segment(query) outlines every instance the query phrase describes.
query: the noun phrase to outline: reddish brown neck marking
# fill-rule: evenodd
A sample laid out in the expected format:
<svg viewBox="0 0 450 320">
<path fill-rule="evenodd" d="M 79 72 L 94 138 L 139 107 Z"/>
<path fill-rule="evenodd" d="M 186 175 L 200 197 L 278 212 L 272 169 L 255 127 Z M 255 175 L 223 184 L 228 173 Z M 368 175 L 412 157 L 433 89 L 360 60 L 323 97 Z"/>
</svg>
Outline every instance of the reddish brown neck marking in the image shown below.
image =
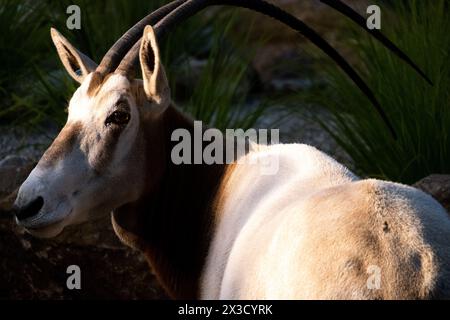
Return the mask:
<svg viewBox="0 0 450 320">
<path fill-rule="evenodd" d="M 126 210 L 138 210 L 140 235 L 145 244 L 143 250 L 155 271 L 158 278 L 171 297 L 179 299 L 198 299 L 200 278 L 210 244 L 215 214 L 215 200 L 222 193 L 221 184 L 224 174 L 233 167 L 225 165 L 174 165 L 170 158 L 170 152 L 175 142 L 170 141 L 171 133 L 178 128 L 184 128 L 190 131 L 193 137 L 193 122 L 171 107 L 165 112 L 161 138 L 165 142 L 160 150 L 151 147 L 147 149 L 147 159 L 154 157 L 156 152 L 163 152 L 165 156 L 163 174 L 156 190 L 146 192 L 139 201 L 129 206 Z M 149 176 L 149 181 L 156 178 Z M 149 168 L 147 172 L 153 172 Z"/>
</svg>

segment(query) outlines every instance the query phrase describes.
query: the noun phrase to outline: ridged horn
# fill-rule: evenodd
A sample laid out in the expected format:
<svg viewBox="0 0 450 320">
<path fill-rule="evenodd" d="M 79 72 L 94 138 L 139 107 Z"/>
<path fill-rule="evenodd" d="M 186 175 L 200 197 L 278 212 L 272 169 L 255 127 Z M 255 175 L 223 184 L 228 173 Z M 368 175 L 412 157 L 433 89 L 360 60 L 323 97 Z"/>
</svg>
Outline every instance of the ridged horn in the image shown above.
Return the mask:
<svg viewBox="0 0 450 320">
<path fill-rule="evenodd" d="M 134 44 L 142 37 L 142 33 L 146 25 L 153 25 L 156 23 L 176 8 L 186 2 L 188 0 L 175 0 L 152 12 L 137 23 L 131 28 L 118 40 L 115 43 L 106 53 L 96 71 L 104 75 L 114 71 L 117 67 L 122 59 Z"/>
<path fill-rule="evenodd" d="M 346 73 L 371 102 L 391 133 L 394 139 L 396 139 L 396 133 L 386 114 L 380 104 L 371 90 L 365 82 L 343 57 L 324 39 L 302 21 L 276 6 L 262 0 L 189 0 L 176 8 L 156 24 L 155 29 L 156 34 L 159 40 L 166 35 L 170 29 L 209 6 L 218 5 L 226 5 L 240 7 L 250 9 L 273 18 L 287 25 L 297 31 L 308 39 L 337 63 L 340 68 Z M 117 68 L 116 72 L 130 76 L 138 62 L 140 43 L 139 39 L 126 55 Z"/>
</svg>

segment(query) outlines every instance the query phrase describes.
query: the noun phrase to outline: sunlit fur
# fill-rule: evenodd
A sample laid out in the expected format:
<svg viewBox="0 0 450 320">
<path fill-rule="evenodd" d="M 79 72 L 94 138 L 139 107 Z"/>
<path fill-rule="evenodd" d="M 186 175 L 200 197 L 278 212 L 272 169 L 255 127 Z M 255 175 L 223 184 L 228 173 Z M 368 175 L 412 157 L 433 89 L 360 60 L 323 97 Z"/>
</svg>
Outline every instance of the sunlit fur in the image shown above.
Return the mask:
<svg viewBox="0 0 450 320">
<path fill-rule="evenodd" d="M 238 165 L 222 187 L 227 194 L 221 201 L 213 238 L 202 280 L 201 298 L 226 299 L 408 299 L 438 297 L 449 297 L 450 271 L 450 221 L 444 209 L 431 197 L 411 187 L 377 180 L 361 180 L 341 165 L 315 148 L 305 145 L 292 144 L 268 147 L 246 157 L 278 157 L 280 169 L 276 176 L 263 176 L 251 165 Z M 370 266 L 378 266 L 381 271 L 381 286 L 379 290 L 371 290 L 368 281 L 372 275 Z"/>
<path fill-rule="evenodd" d="M 61 132 L 39 162 L 37 166 L 20 188 L 16 204 L 20 205 L 38 196 L 45 195 L 45 202 L 40 214 L 21 223 L 34 234 L 46 236 L 53 236 L 61 231 L 65 225 L 87 220 L 93 216 L 100 216 L 108 213 L 116 207 L 136 197 L 142 183 L 138 173 L 128 171 L 126 166 L 133 165 L 139 168 L 139 163 L 133 164 L 133 157 L 128 156 L 139 140 L 138 135 L 140 124 L 139 110 L 136 105 L 130 82 L 121 75 L 111 76 L 94 97 L 90 97 L 87 93 L 90 76 L 86 77 L 83 83 L 74 94 L 70 102 L 68 120 Z M 105 127 L 105 118 L 115 109 L 115 103 L 120 99 L 126 99 L 129 103 L 131 114 L 130 122 L 120 135 Z M 63 220 L 53 227 L 42 230 L 33 230 L 38 227 L 52 225 L 59 220 Z M 121 188 L 126 182 L 127 188 Z"/>
</svg>

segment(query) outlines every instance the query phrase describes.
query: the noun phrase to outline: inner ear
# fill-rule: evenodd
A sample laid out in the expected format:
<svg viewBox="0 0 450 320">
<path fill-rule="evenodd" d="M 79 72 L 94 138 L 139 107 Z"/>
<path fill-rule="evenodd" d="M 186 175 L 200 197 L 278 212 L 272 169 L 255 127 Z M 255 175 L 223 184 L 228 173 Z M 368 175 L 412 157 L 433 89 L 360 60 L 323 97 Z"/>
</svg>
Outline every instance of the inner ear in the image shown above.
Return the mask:
<svg viewBox="0 0 450 320">
<path fill-rule="evenodd" d="M 155 55 L 153 50 L 147 50 L 145 55 L 147 56 L 145 58 L 147 63 L 146 64 L 148 68 L 148 70 L 152 73 L 154 73 L 155 69 Z"/>
<path fill-rule="evenodd" d="M 154 48 L 154 44 L 148 39 L 143 38 L 145 39 L 141 40 L 145 43 L 142 44 L 141 54 L 141 58 L 142 70 L 144 79 L 148 80 L 150 82 L 155 81 L 155 79 L 150 79 L 155 76 L 156 64 L 158 63 L 157 58 L 155 54 L 155 49 L 158 50 L 158 48 Z"/>
<path fill-rule="evenodd" d="M 71 69 L 73 69 L 71 70 L 77 74 L 77 75 L 82 76 L 82 71 L 81 67 L 76 59 L 73 55 L 69 55 L 67 58 Z M 68 52 L 69 50 L 68 48 L 64 46 L 64 47 Z"/>
<path fill-rule="evenodd" d="M 70 42 L 55 29 L 51 27 L 51 36 L 54 44 L 57 50 L 57 52 L 66 70 L 73 79 L 80 83 L 82 83 L 84 79 L 88 74 L 92 72 L 97 68 L 97 64 L 70 44 Z"/>
<path fill-rule="evenodd" d="M 145 27 L 140 49 L 140 58 L 141 68 L 144 85 L 144 90 L 149 100 L 155 101 L 161 110 L 165 110 L 170 102 L 170 91 L 165 72 L 160 60 L 160 53 L 155 33 L 151 26 L 147 26 Z"/>
</svg>

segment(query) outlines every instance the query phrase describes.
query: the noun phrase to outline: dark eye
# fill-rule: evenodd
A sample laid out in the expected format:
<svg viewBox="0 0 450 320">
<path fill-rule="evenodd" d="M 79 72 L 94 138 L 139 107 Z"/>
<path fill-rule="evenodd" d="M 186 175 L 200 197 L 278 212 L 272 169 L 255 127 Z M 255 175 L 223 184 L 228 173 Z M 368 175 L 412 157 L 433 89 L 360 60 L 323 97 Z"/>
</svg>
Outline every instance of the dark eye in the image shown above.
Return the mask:
<svg viewBox="0 0 450 320">
<path fill-rule="evenodd" d="M 122 126 L 128 123 L 130 119 L 130 115 L 128 112 L 122 111 L 116 110 L 118 111 L 115 111 L 106 119 L 105 124 L 107 126 L 112 124 Z"/>
</svg>

